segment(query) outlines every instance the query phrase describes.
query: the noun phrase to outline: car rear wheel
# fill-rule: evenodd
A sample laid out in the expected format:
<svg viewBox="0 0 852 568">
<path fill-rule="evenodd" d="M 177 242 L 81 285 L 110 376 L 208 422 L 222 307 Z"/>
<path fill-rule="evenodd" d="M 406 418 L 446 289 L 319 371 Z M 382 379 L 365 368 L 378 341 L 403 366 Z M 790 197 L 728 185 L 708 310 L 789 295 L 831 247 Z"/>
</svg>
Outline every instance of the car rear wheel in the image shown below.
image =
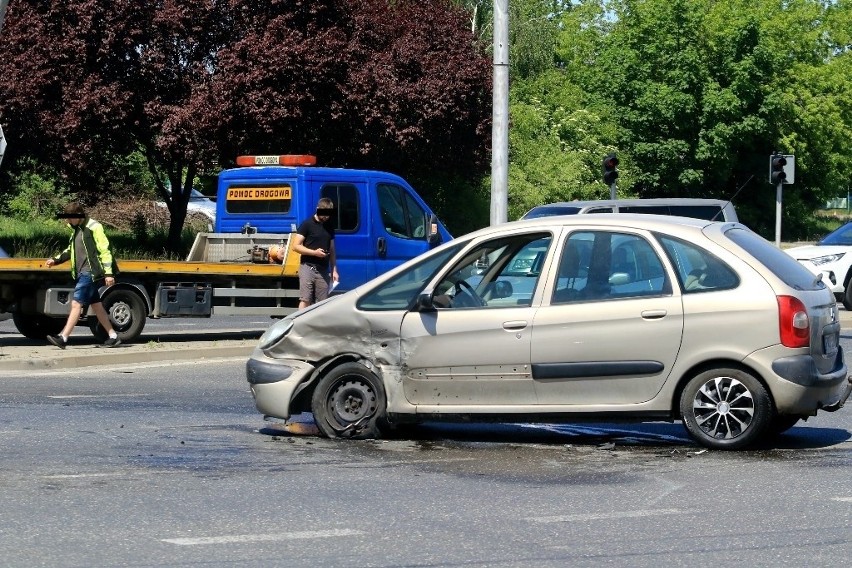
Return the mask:
<svg viewBox="0 0 852 568">
<path fill-rule="evenodd" d="M 692 378 L 683 390 L 680 401 L 680 411 L 685 426 L 692 437 L 700 444 L 709 448 L 730 450 L 741 449 L 757 442 L 768 433 L 773 414 L 772 403 L 765 387 L 751 374 L 737 369 L 719 368 L 703 372 Z"/>
<path fill-rule="evenodd" d="M 379 437 L 386 410 L 386 399 L 382 383 L 378 377 L 363 365 L 356 363 L 346 363 L 333 369 L 320 380 L 312 396 L 312 411 L 319 430 L 326 436 L 332 438 L 344 437 L 361 439 Z"/>
</svg>

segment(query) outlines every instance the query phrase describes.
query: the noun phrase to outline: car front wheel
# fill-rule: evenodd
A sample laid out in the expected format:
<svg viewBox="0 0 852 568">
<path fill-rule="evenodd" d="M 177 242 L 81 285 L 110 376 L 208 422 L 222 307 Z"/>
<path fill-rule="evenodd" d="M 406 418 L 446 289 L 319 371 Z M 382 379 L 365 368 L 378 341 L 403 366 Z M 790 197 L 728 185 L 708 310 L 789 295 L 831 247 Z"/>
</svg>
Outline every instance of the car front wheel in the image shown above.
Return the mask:
<svg viewBox="0 0 852 568">
<path fill-rule="evenodd" d="M 683 422 L 689 433 L 699 444 L 714 449 L 735 450 L 753 445 L 768 433 L 773 414 L 772 402 L 766 389 L 760 381 L 745 371 L 727 368 L 720 368 L 702 372 L 691 379 L 683 390 L 680 401 L 680 411 Z"/>
<path fill-rule="evenodd" d="M 326 436 L 332 438 L 346 437 L 363 439 L 379 437 L 386 410 L 386 399 L 381 380 L 367 368 L 357 363 L 346 363 L 333 369 L 320 380 L 312 396 L 312 411 L 318 428 Z"/>
</svg>

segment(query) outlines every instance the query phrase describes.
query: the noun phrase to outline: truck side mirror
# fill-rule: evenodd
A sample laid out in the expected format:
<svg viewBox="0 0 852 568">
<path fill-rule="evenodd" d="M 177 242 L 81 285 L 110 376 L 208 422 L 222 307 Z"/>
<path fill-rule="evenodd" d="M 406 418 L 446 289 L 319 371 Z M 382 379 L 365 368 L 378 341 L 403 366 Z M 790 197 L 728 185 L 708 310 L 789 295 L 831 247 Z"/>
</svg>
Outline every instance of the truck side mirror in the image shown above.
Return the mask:
<svg viewBox="0 0 852 568">
<path fill-rule="evenodd" d="M 430 246 L 434 246 L 441 243 L 441 236 L 438 230 L 438 221 L 437 217 L 434 213 L 429 216 L 429 226 L 427 234 L 427 241 Z"/>
</svg>

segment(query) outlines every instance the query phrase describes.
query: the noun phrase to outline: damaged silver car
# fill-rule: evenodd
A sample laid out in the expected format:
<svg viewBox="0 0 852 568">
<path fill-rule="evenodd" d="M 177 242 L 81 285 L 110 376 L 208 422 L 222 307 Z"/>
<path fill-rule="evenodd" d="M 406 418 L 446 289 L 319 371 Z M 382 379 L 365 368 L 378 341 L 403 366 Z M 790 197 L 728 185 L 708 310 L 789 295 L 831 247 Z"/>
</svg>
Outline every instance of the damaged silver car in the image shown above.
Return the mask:
<svg viewBox="0 0 852 568">
<path fill-rule="evenodd" d="M 767 439 L 819 411 L 840 409 L 852 389 L 839 339 L 840 325 L 832 291 L 795 260 L 741 224 L 647 215 L 604 214 L 591 216 L 551 217 L 498 225 L 453 240 L 364 285 L 278 321 L 264 334 L 247 364 L 247 377 L 259 412 L 278 420 L 311 411 L 322 434 L 331 437 L 375 438 L 397 423 L 431 420 L 578 421 L 681 420 L 696 442 L 714 449 L 739 449 Z"/>
</svg>

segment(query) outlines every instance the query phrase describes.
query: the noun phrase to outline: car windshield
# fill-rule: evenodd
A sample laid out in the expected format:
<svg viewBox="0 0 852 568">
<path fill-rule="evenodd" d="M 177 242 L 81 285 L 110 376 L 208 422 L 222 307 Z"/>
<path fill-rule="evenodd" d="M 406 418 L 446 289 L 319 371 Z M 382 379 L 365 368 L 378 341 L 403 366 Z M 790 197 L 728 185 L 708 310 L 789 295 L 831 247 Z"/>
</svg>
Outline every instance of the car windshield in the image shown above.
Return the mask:
<svg viewBox="0 0 852 568">
<path fill-rule="evenodd" d="M 818 243 L 820 245 L 829 245 L 852 246 L 852 223 L 847 223 L 829 234 Z"/>
</svg>

